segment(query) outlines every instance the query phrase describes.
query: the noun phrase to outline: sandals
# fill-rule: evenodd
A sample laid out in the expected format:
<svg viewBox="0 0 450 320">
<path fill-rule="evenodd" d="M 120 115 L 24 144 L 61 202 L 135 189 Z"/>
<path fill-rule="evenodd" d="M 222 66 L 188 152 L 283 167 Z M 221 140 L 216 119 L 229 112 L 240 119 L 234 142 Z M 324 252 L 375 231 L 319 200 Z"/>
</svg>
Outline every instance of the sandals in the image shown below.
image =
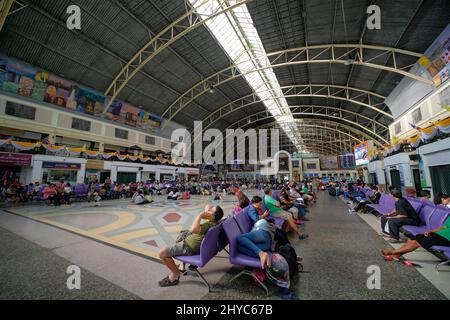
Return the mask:
<svg viewBox="0 0 450 320">
<path fill-rule="evenodd" d="M 158 283 L 160 287 L 167 287 L 174 286 L 179 284 L 179 278 L 171 282 L 169 278 L 170 277 L 166 277 L 160 281 Z"/>
</svg>

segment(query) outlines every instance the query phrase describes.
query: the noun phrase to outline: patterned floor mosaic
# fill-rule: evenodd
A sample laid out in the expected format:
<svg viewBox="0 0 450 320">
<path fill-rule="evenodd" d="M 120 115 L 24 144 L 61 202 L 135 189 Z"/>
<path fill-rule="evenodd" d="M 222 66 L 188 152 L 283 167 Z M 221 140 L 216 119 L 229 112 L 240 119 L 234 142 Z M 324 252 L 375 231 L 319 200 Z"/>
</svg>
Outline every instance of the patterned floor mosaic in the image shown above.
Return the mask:
<svg viewBox="0 0 450 320">
<path fill-rule="evenodd" d="M 132 252 L 152 258 L 157 258 L 160 248 L 173 244 L 180 230 L 189 228 L 195 218 L 208 203 L 221 206 L 224 210 L 226 216 L 232 213 L 236 201 L 234 197 L 230 196 L 221 201 L 214 201 L 209 197 L 195 196 L 189 200 L 172 201 L 160 196 L 155 198 L 155 203 L 138 206 L 131 204 L 129 199 L 123 200 L 103 201 L 99 207 L 94 207 L 92 203 L 75 203 L 69 206 L 62 206 L 58 207 L 39 205 L 7 209 L 8 212 L 20 215 L 76 233 Z"/>
</svg>

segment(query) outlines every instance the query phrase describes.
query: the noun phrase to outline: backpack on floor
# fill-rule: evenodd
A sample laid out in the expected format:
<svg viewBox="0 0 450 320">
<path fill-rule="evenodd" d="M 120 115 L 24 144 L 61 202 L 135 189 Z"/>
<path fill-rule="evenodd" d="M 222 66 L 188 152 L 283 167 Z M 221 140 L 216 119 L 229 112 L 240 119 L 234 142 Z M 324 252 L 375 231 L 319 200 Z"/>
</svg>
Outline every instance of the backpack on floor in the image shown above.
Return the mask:
<svg viewBox="0 0 450 320">
<path fill-rule="evenodd" d="M 287 234 L 284 230 L 277 228 L 276 231 L 274 238 L 274 240 L 276 244 L 276 248 L 278 248 L 281 246 L 288 244 L 290 245 L 290 242 L 288 238 Z M 272 223 L 274 223 L 273 221 Z M 278 251 L 277 249 L 276 251 Z"/>
<path fill-rule="evenodd" d="M 281 245 L 278 249 L 278 253 L 285 258 L 289 266 L 289 270 L 290 278 L 292 279 L 296 273 L 300 271 L 298 267 L 297 256 L 295 249 L 289 244 Z"/>
</svg>

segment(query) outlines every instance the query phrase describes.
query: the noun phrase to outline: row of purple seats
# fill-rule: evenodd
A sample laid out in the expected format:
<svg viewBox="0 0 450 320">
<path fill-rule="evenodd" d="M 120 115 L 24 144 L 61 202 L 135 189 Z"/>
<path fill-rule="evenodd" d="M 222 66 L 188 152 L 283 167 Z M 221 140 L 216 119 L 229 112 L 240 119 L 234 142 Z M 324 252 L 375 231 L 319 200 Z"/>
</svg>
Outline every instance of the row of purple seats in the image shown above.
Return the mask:
<svg viewBox="0 0 450 320">
<path fill-rule="evenodd" d="M 88 193 L 88 186 L 84 184 L 78 184 L 73 187 L 74 196 L 78 199 L 82 199 L 86 197 L 87 197 Z"/>
<path fill-rule="evenodd" d="M 369 200 L 369 197 L 372 196 L 373 192 L 370 188 L 362 188 L 358 187 L 357 190 L 358 191 L 362 191 L 364 195 L 364 197 L 356 197 L 353 199 L 359 202 L 365 201 Z"/>
<path fill-rule="evenodd" d="M 190 265 L 189 269 L 194 270 L 206 286 L 210 292 L 211 288 L 208 282 L 198 269 L 203 267 L 229 244 L 229 259 L 231 264 L 247 267 L 260 268 L 260 260 L 255 258 L 244 255 L 238 252 L 237 247 L 237 237 L 244 233 L 250 232 L 252 228 L 251 222 L 247 213 L 248 207 L 236 215 L 228 217 L 227 219 L 218 225 L 209 229 L 201 243 L 199 254 L 191 256 L 182 256 L 174 257 L 178 260 Z M 268 295 L 268 288 L 256 278 L 250 270 L 244 270 L 230 281 L 230 282 L 245 274 L 251 276 L 262 285 Z M 225 240 L 222 235 L 225 234 Z"/>
<path fill-rule="evenodd" d="M 394 198 L 390 195 L 382 193 L 378 204 L 367 204 L 367 206 L 373 209 L 377 212 L 382 215 L 390 214 L 395 207 L 395 202 Z"/>
<path fill-rule="evenodd" d="M 235 215 L 223 222 L 223 228 L 228 239 L 230 252 L 229 255 L 229 259 L 231 264 L 241 266 L 248 268 L 254 268 L 261 269 L 260 259 L 248 256 L 243 254 L 238 251 L 237 246 L 237 240 L 238 236 L 244 233 L 250 232 L 252 226 L 249 218 L 247 213 L 248 207 L 246 209 L 237 215 Z M 252 270 L 244 269 L 238 274 L 230 280 L 230 283 L 236 279 L 243 275 L 247 275 L 251 277 L 258 283 L 259 283 L 268 296 L 268 290 L 266 286 L 255 276 Z"/>
<path fill-rule="evenodd" d="M 433 246 L 431 249 L 434 254 L 439 257 L 442 261 L 441 263 L 436 264 L 435 268 L 438 272 L 440 267 L 444 265 L 450 264 L 450 247 L 438 246 Z"/>
<path fill-rule="evenodd" d="M 207 288 L 210 293 L 212 287 L 198 269 L 203 267 L 229 244 L 229 260 L 231 264 L 245 267 L 245 269 L 229 281 L 231 282 L 243 275 L 251 276 L 256 281 L 263 287 L 268 296 L 268 288 L 256 277 L 252 271 L 246 268 L 262 268 L 261 267 L 259 258 L 250 257 L 238 252 L 237 245 L 237 236 L 251 231 L 252 225 L 247 213 L 248 207 L 240 213 L 229 217 L 218 225 L 209 229 L 201 243 L 199 254 L 191 256 L 179 256 L 174 258 L 189 265 L 189 269 L 195 271 Z"/>
<path fill-rule="evenodd" d="M 419 214 L 421 221 L 421 226 L 403 226 L 402 229 L 406 232 L 413 235 L 422 234 L 427 231 L 432 230 L 438 228 L 443 225 L 450 214 L 450 210 L 446 207 L 441 205 L 425 204 L 420 209 Z"/>
<path fill-rule="evenodd" d="M 412 198 L 407 198 L 419 214 L 421 221 L 421 226 L 403 226 L 402 231 L 407 234 L 416 235 L 425 233 L 427 231 L 436 229 L 442 226 L 450 216 L 450 210 L 446 206 L 440 205 L 435 205 L 431 202 L 427 200 L 422 200 L 411 197 Z M 443 261 L 435 266 L 438 271 L 440 266 L 450 263 L 450 247 L 438 246 L 433 246 L 430 251 L 432 253 Z"/>
</svg>

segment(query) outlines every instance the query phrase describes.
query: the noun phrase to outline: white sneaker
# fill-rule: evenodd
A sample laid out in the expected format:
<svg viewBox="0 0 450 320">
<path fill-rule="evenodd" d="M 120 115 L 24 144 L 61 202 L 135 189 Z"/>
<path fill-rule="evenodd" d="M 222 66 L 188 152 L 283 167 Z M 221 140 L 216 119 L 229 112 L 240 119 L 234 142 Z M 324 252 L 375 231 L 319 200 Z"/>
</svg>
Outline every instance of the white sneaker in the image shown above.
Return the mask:
<svg viewBox="0 0 450 320">
<path fill-rule="evenodd" d="M 349 209 L 348 212 L 349 214 L 353 214 L 354 213 L 353 209 Z"/>
</svg>

